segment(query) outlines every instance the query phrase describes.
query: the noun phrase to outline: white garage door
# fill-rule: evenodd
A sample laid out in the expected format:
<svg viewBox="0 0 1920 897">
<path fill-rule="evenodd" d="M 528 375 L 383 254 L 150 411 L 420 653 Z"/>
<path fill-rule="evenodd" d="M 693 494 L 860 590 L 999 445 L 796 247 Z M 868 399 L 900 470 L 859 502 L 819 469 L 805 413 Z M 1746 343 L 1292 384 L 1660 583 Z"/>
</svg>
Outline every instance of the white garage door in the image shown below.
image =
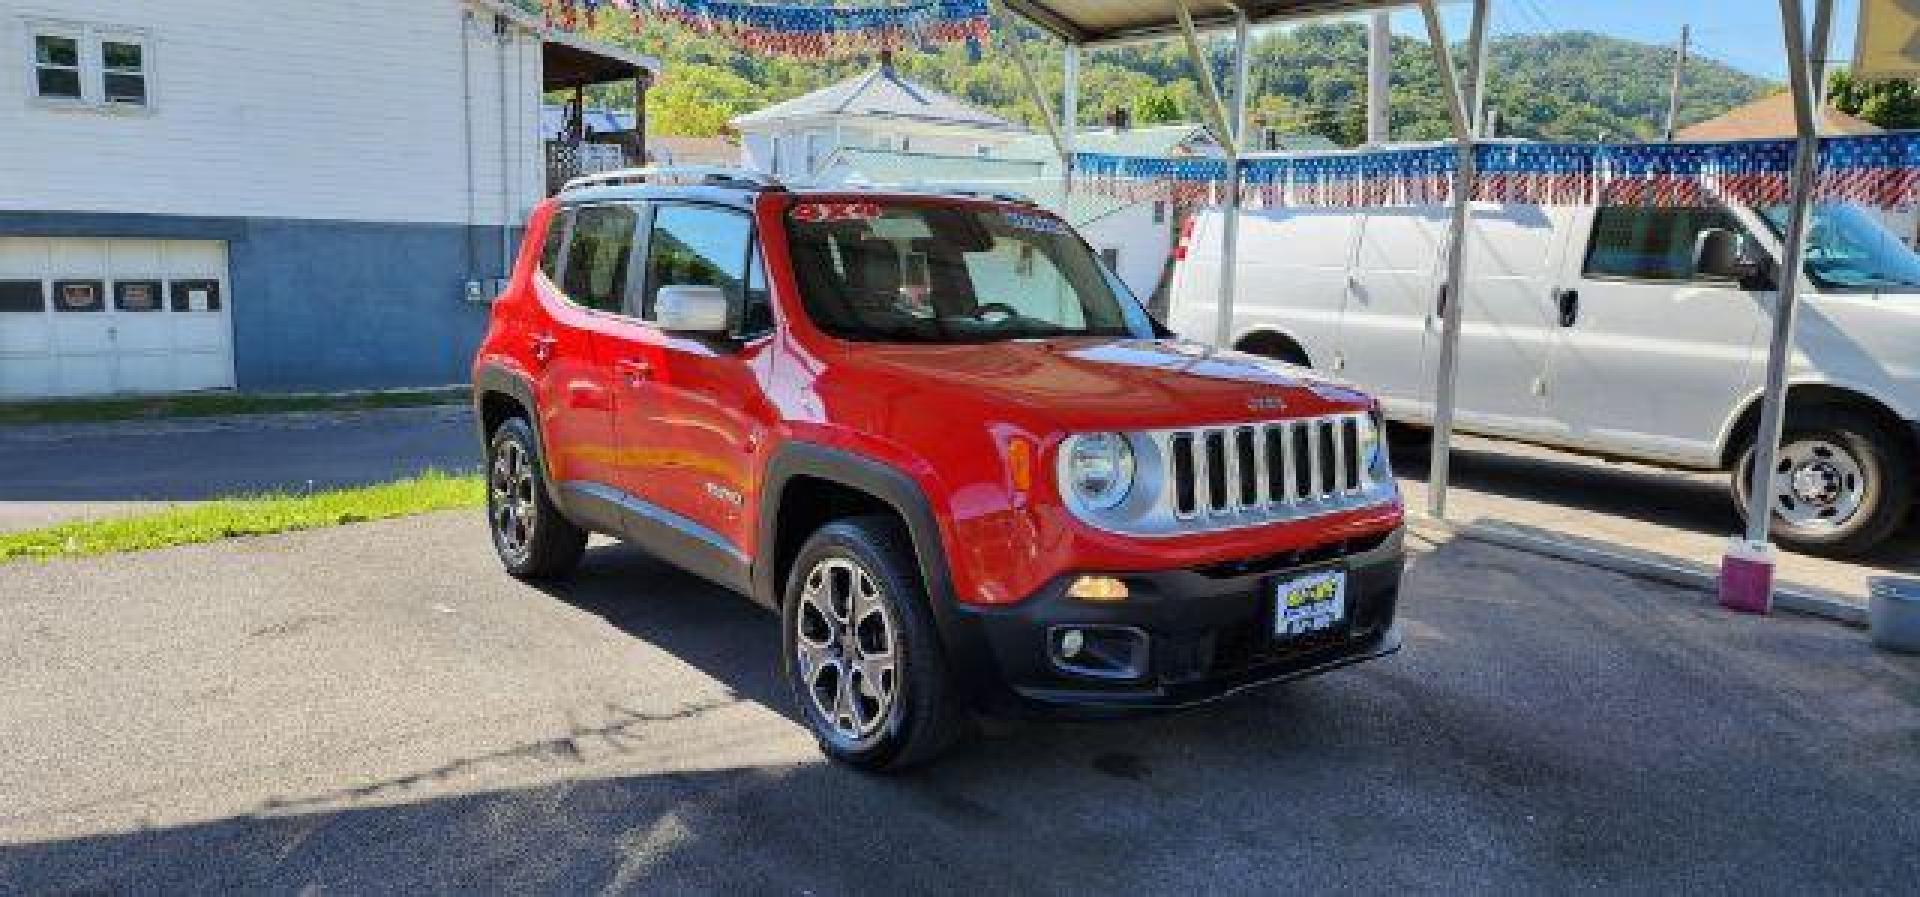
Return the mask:
<svg viewBox="0 0 1920 897">
<path fill-rule="evenodd" d="M 234 383 L 226 243 L 217 241 L 0 237 L 0 398 L 93 395 L 115 393 L 170 392 L 232 387 Z"/>
</svg>

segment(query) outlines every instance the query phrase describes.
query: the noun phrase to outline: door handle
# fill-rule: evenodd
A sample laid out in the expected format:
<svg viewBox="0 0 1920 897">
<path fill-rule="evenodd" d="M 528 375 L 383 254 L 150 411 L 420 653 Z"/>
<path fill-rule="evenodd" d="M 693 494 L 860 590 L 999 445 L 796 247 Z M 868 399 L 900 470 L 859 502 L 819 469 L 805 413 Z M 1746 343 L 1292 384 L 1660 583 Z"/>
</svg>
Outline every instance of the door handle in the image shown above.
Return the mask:
<svg viewBox="0 0 1920 897">
<path fill-rule="evenodd" d="M 540 362 L 545 362 L 551 359 L 558 341 L 552 334 L 537 334 L 530 339 L 533 358 Z"/>
<path fill-rule="evenodd" d="M 1558 306 L 1559 324 L 1562 328 L 1571 328 L 1577 323 L 1579 312 L 1579 292 L 1574 289 L 1564 289 L 1556 291 L 1555 296 Z"/>
<path fill-rule="evenodd" d="M 630 387 L 637 387 L 652 379 L 653 365 L 645 360 L 631 359 L 617 362 L 615 366 L 616 371 L 622 375 Z"/>
</svg>

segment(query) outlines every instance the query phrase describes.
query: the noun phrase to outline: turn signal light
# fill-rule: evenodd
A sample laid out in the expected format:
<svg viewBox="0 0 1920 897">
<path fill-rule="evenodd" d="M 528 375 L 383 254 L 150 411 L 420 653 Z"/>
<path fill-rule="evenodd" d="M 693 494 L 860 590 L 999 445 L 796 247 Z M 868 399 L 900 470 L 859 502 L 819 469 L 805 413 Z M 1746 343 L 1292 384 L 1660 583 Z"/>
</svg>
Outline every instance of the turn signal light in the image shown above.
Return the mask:
<svg viewBox="0 0 1920 897">
<path fill-rule="evenodd" d="M 1112 577 L 1090 576 L 1082 576 L 1075 580 L 1067 591 L 1068 597 L 1088 601 L 1121 601 L 1129 598 L 1129 589 L 1123 581 Z"/>
<path fill-rule="evenodd" d="M 1006 447 L 1007 461 L 1011 482 L 1015 491 L 1022 493 L 1030 492 L 1033 485 L 1034 447 L 1030 440 L 1020 437 L 1013 437 L 1008 442 Z"/>
</svg>

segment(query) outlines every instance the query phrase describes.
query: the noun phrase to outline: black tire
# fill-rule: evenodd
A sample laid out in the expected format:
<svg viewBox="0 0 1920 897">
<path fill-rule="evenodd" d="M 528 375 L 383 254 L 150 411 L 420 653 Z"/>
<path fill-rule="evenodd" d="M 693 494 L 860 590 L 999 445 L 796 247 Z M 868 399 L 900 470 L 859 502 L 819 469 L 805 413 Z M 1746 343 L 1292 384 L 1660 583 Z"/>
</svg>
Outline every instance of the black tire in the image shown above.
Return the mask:
<svg viewBox="0 0 1920 897">
<path fill-rule="evenodd" d="M 530 427 L 524 419 L 515 417 L 498 426 L 489 440 L 486 470 L 488 527 L 496 552 L 509 574 L 530 581 L 562 577 L 576 568 L 589 535 L 561 514 L 548 497 L 545 469 Z M 508 469 L 523 470 L 523 476 Z"/>
<path fill-rule="evenodd" d="M 1818 408 L 1790 411 L 1784 428 L 1780 466 L 1784 474 L 1812 465 L 1819 481 L 1837 469 L 1841 473 L 1832 481 L 1857 493 L 1857 505 L 1843 515 L 1844 499 L 1831 509 L 1824 503 L 1808 502 L 1809 513 L 1833 512 L 1830 518 L 1797 525 L 1776 512 L 1770 523 L 1770 535 L 1778 544 L 1803 553 L 1836 557 L 1857 556 L 1870 550 L 1904 524 L 1914 498 L 1914 460 L 1906 443 L 1868 416 L 1845 408 Z M 1744 522 L 1748 517 L 1747 494 L 1754 449 L 1751 439 L 1733 468 L 1730 487 L 1735 506 Z M 1847 474 L 1849 467 L 1858 470 L 1858 484 Z M 1811 459 L 1809 464 L 1794 464 L 1793 456 Z M 1820 460 L 1828 455 L 1833 459 L 1822 468 Z"/>
<path fill-rule="evenodd" d="M 865 516 L 831 522 L 814 533 L 799 550 L 782 599 L 781 665 L 798 710 L 829 759 L 871 772 L 898 770 L 931 760 L 953 744 L 968 719 L 955 694 L 916 560 L 904 528 L 893 517 Z M 872 629 L 863 630 L 861 618 L 821 633 L 820 590 L 808 597 L 809 582 L 818 571 L 821 585 L 851 569 L 864 572 L 878 592 L 865 600 L 885 605 L 877 615 L 889 634 L 885 644 L 892 664 L 891 690 L 884 708 L 871 710 L 871 731 L 861 732 L 862 721 L 847 715 L 840 724 L 828 718 L 840 704 L 823 709 L 829 698 L 819 692 L 836 692 L 844 674 L 850 695 L 866 704 L 853 683 L 859 674 L 831 659 L 808 670 L 802 656 L 802 630 L 807 627 L 809 645 L 828 644 L 850 629 L 860 649 L 876 647 L 865 642 Z M 837 650 L 842 659 L 861 653 L 849 642 Z M 850 604 L 848 618 L 860 616 Z"/>
</svg>

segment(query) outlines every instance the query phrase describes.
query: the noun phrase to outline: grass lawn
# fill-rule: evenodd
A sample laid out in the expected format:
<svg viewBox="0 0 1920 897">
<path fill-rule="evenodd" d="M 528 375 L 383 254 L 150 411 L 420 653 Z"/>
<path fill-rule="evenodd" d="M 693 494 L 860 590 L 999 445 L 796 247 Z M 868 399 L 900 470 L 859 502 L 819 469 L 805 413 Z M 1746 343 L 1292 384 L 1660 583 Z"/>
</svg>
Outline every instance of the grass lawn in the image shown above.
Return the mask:
<svg viewBox="0 0 1920 897">
<path fill-rule="evenodd" d="M 0 534 L 0 563 L 29 559 L 84 556 L 206 542 L 230 537 L 278 533 L 453 509 L 483 506 L 485 499 L 484 482 L 480 475 L 457 476 L 431 470 L 421 476 L 378 485 L 300 494 L 269 494 L 222 499 L 133 516 L 65 523 L 39 529 Z"/>
<path fill-rule="evenodd" d="M 0 425 L 64 423 L 138 419 L 175 418 L 322 410 L 353 410 L 465 403 L 472 395 L 466 387 L 337 394 L 286 394 L 204 393 L 149 397 L 129 397 L 0 403 Z"/>
</svg>

